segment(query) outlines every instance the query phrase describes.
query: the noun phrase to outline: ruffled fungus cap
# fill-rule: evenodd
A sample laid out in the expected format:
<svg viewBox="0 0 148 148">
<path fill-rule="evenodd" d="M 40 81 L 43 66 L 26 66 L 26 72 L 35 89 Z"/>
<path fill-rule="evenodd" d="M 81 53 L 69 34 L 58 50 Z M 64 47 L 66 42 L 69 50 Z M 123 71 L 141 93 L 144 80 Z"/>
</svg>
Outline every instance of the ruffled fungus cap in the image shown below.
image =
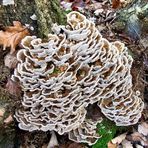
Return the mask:
<svg viewBox="0 0 148 148">
<path fill-rule="evenodd" d="M 131 56 L 128 54 L 127 49 L 124 44 L 118 41 L 114 42 L 110 42 L 101 35 L 95 26 L 95 24 L 78 12 L 72 12 L 67 15 L 68 26 L 57 26 L 59 30 L 62 29 L 62 33 L 48 34 L 48 42 L 44 42 L 40 39 L 33 36 L 28 36 L 23 39 L 22 44 L 24 48 L 18 52 L 17 57 L 19 62 L 12 78 L 15 81 L 19 81 L 23 91 L 22 105 L 21 109 L 16 110 L 15 117 L 19 123 L 21 129 L 29 131 L 40 130 L 44 131 L 53 130 L 61 135 L 67 133 L 68 133 L 70 139 L 77 142 L 85 142 L 91 145 L 95 143 L 100 136 L 96 133 L 96 124 L 102 120 L 100 117 L 97 121 L 87 118 L 87 107 L 92 104 L 97 103 L 104 115 L 111 120 L 115 122 L 117 126 L 126 126 L 136 124 L 141 116 L 141 113 L 143 109 L 143 104 L 138 91 L 134 93 L 132 86 L 132 76 L 130 72 L 133 60 Z"/>
</svg>

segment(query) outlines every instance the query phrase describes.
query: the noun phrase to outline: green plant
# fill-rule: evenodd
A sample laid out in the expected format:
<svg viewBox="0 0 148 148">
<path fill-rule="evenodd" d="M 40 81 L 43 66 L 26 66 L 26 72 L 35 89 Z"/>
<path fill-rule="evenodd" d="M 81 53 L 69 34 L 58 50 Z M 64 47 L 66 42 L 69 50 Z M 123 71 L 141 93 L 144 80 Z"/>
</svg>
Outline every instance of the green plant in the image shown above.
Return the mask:
<svg viewBox="0 0 148 148">
<path fill-rule="evenodd" d="M 125 127 L 117 127 L 114 122 L 111 121 L 107 119 L 103 119 L 103 121 L 97 125 L 98 133 L 98 134 L 102 137 L 98 139 L 97 143 L 92 146 L 92 148 L 107 148 L 107 143 L 115 137 L 117 133 L 119 133 L 124 130 L 125 130 Z"/>
</svg>

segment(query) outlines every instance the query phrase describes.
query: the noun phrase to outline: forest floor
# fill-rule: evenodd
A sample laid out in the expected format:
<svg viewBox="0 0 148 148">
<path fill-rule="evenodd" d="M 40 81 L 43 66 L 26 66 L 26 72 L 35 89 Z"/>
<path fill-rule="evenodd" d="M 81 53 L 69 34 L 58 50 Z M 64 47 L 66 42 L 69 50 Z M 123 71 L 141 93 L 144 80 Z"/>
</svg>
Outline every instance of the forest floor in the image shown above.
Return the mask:
<svg viewBox="0 0 148 148">
<path fill-rule="evenodd" d="M 115 0 L 84 0 L 61 0 L 61 8 L 67 13 L 73 10 L 75 11 L 79 11 L 85 15 L 89 19 L 93 21 L 96 25 L 102 36 L 112 42 L 118 40 L 123 42 L 128 47 L 129 53 L 133 58 L 134 60 L 131 72 L 133 77 L 133 82 L 134 90 L 139 90 L 141 93 L 141 97 L 145 104 L 141 119 L 139 121 L 136 125 L 127 127 L 116 127 L 114 123 L 106 119 L 103 122 L 103 128 L 101 124 L 98 125 L 98 129 L 102 129 L 101 133 L 102 137 L 92 148 L 118 148 L 122 147 L 127 148 L 147 148 L 148 146 L 148 82 L 148 7 L 147 0 L 136 1 L 132 0 L 121 0 L 123 1 Z M 0 102 L 0 148 L 13 148 L 17 147 L 24 148 L 49 148 L 48 144 L 50 140 L 50 132 L 38 132 L 38 131 L 30 133 L 19 129 L 15 120 L 13 116 L 16 106 L 20 103 L 18 99 L 21 94 L 20 89 L 18 85 L 11 82 L 10 78 L 13 71 L 5 66 L 4 58 L 9 51 L 1 51 L 0 60 L 0 95 L 1 93 Z M 83 148 L 88 146 L 84 144 L 78 144 L 73 142 L 68 139 L 66 135 L 62 136 L 57 135 L 59 144 L 58 148 Z"/>
</svg>

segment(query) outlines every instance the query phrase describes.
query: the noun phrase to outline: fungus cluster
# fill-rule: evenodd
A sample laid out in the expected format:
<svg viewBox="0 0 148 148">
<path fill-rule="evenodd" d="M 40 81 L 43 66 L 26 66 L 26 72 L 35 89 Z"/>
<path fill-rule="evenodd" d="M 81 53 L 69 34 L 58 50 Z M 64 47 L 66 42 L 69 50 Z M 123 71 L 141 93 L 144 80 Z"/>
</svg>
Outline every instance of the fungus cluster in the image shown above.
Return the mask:
<svg viewBox="0 0 148 148">
<path fill-rule="evenodd" d="M 55 34 L 49 34 L 47 42 L 33 36 L 28 36 L 23 39 L 22 44 L 24 49 L 20 50 L 17 55 L 17 58 L 19 62 L 12 78 L 15 81 L 19 81 L 23 91 L 22 107 L 16 111 L 15 117 L 19 123 L 19 128 L 30 131 L 38 130 L 47 131 L 55 131 L 61 135 L 65 133 L 68 133 L 70 139 L 79 142 L 87 142 L 89 145 L 94 144 L 99 137 L 96 133 L 96 123 L 101 122 L 101 118 L 97 121 L 87 118 L 87 107 L 92 104 L 97 103 L 104 115 L 108 118 L 113 121 L 119 126 L 128 126 L 137 123 L 138 119 L 140 118 L 143 107 L 143 102 L 139 96 L 139 92 L 134 92 L 132 89 L 132 76 L 130 72 L 133 60 L 131 56 L 128 54 L 127 49 L 124 44 L 118 41 L 114 42 L 110 42 L 101 36 L 94 23 L 90 21 L 84 16 L 77 12 L 72 12 L 67 15 L 68 26 L 54 26 Z"/>
</svg>

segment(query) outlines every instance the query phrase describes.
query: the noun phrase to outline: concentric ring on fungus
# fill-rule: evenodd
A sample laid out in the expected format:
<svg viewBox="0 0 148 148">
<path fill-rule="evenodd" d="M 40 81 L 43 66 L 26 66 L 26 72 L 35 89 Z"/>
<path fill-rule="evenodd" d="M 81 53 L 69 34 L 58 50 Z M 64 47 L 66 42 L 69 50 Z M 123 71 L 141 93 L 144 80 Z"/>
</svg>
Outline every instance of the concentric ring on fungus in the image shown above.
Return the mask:
<svg viewBox="0 0 148 148">
<path fill-rule="evenodd" d="M 19 62 L 12 78 L 15 81 L 19 81 L 24 93 L 22 104 L 22 108 L 16 111 L 15 117 L 19 123 L 19 127 L 24 130 L 32 131 L 36 130 L 40 130 L 44 131 L 53 130 L 60 134 L 68 133 L 70 139 L 77 142 L 85 142 L 91 145 L 95 143 L 99 137 L 96 132 L 96 124 L 102 120 L 95 121 L 86 118 L 87 110 L 87 106 L 91 104 L 97 103 L 104 115 L 108 118 L 113 121 L 119 126 L 128 126 L 136 123 L 141 116 L 141 113 L 143 109 L 143 103 L 138 92 L 133 92 L 132 87 L 132 77 L 130 72 L 133 60 L 131 56 L 128 54 L 127 49 L 124 44 L 118 41 L 114 42 L 110 42 L 101 36 L 94 23 L 78 12 L 72 12 L 67 15 L 68 26 L 56 26 L 54 29 L 56 34 L 49 34 L 48 37 L 49 38 L 48 42 L 42 42 L 42 40 L 33 36 L 28 36 L 23 39 L 22 44 L 24 48 L 18 52 L 17 57 Z M 61 29 L 63 33 L 59 33 Z"/>
</svg>

